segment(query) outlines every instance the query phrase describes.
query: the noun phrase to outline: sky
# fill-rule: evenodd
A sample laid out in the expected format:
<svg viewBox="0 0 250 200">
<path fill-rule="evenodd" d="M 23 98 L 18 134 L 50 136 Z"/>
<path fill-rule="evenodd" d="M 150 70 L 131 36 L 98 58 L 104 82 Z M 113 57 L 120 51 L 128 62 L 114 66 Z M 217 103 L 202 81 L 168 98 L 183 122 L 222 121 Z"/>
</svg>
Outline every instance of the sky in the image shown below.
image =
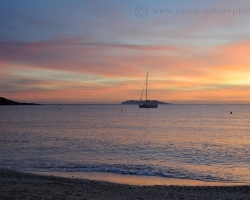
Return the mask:
<svg viewBox="0 0 250 200">
<path fill-rule="evenodd" d="M 9 0 L 0 2 L 0 96 L 13 100 L 24 102 L 47 103 L 120 103 L 126 100 L 139 100 L 141 95 L 147 72 L 149 73 L 148 90 L 148 98 L 178 104 L 224 104 L 237 103 L 241 104 L 250 103 L 250 12 L 250 2 L 246 0 L 211 0 L 207 1 L 193 0 L 125 0 L 121 1 L 113 0 L 105 0 L 101 1 L 93 0 Z"/>
</svg>

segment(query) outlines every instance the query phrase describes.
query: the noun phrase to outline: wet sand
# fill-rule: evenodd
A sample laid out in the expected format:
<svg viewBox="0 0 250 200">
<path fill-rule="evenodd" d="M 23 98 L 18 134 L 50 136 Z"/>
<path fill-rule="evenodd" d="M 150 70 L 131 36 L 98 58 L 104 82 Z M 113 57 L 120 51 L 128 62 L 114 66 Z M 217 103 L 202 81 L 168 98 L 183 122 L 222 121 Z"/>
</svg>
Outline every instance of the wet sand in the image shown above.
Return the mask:
<svg viewBox="0 0 250 200">
<path fill-rule="evenodd" d="M 92 180 L 106 182 L 130 185 L 145 186 L 164 185 L 171 186 L 169 185 L 188 186 L 231 186 L 242 185 L 242 183 L 222 182 L 208 182 L 197 180 L 181 179 L 175 178 L 171 178 L 152 176 L 135 175 L 123 174 L 119 174 L 104 172 L 30 172 L 32 173 L 42 175 L 50 176 L 54 176 L 68 178 L 75 178 L 88 180 Z"/>
<path fill-rule="evenodd" d="M 29 199 L 59 199 L 72 200 L 70 199 L 83 200 L 108 199 L 110 200 L 119 199 L 123 200 L 128 199 L 132 200 L 153 199 L 222 199 L 250 199 L 250 186 L 175 186 L 139 186 L 120 184 L 105 182 L 91 180 L 67 178 L 52 176 L 45 176 L 0 169 L 0 200 Z"/>
</svg>

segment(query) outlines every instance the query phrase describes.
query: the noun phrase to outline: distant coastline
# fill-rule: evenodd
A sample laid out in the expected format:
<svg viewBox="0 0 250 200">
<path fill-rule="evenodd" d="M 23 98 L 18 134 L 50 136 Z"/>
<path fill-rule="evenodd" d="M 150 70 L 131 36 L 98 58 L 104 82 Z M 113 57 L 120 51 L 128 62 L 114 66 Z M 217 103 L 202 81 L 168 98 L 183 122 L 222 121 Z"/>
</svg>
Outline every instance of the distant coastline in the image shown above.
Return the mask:
<svg viewBox="0 0 250 200">
<path fill-rule="evenodd" d="M 3 97 L 0 97 L 0 105 L 39 105 L 41 104 L 31 103 L 23 103 L 17 102 L 7 99 Z"/>
<path fill-rule="evenodd" d="M 133 100 L 128 100 L 121 103 L 122 104 L 140 104 L 147 103 L 145 101 Z M 154 100 L 148 100 L 148 103 L 153 104 L 171 104 L 173 103 L 160 102 L 162 101 Z"/>
</svg>

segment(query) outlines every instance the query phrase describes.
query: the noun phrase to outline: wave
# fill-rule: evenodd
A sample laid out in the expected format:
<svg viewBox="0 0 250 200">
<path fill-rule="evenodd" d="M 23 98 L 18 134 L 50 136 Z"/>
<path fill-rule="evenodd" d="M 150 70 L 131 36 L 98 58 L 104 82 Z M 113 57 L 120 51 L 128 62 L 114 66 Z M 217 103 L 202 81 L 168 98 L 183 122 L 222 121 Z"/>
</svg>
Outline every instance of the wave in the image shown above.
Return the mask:
<svg viewBox="0 0 250 200">
<path fill-rule="evenodd" d="M 41 163 L 39 163 L 39 166 L 34 165 L 32 166 L 25 166 L 16 168 L 15 170 L 25 171 L 40 172 L 105 172 L 119 174 L 130 175 L 153 176 L 171 178 L 185 179 L 194 180 L 199 180 L 209 182 L 238 182 L 232 176 L 228 175 L 221 176 L 221 174 L 209 174 L 205 172 L 191 172 L 182 168 L 183 169 L 165 167 L 167 168 L 158 167 L 151 165 L 130 165 L 112 164 L 114 165 L 106 164 L 59 164 L 45 163 L 41 167 Z"/>
</svg>

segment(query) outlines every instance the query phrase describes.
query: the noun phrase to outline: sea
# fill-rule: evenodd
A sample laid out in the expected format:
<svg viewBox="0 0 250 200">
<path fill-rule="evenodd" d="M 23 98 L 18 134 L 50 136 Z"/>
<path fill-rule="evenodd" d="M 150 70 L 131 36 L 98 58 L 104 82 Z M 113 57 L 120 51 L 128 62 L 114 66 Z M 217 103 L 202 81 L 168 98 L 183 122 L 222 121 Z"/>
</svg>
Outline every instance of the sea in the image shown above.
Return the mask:
<svg viewBox="0 0 250 200">
<path fill-rule="evenodd" d="M 136 105 L 74 105 L 0 106 L 0 168 L 29 172 L 72 172 L 83 173 L 87 172 L 100 173 L 110 173 L 120 175 L 126 175 L 180 179 L 210 182 L 239 183 L 250 184 L 250 105 L 172 105 L 161 105 L 157 108 L 151 109 L 141 109 Z"/>
</svg>

